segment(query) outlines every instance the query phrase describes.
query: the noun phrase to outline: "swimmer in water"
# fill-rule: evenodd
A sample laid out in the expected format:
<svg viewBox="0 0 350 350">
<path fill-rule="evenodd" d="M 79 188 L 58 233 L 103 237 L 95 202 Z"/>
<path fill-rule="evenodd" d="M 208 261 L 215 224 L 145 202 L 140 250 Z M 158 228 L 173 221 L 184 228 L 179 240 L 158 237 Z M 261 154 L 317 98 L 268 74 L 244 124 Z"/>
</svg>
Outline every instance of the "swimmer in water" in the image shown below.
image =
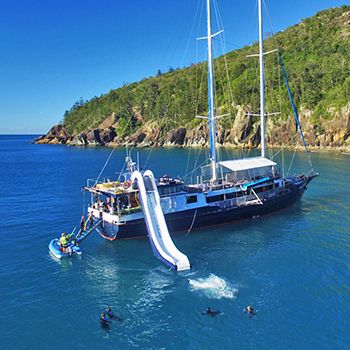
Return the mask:
<svg viewBox="0 0 350 350">
<path fill-rule="evenodd" d="M 253 307 L 254 306 L 248 305 L 243 311 L 247 313 L 250 317 L 252 317 L 256 315 L 256 312 Z"/>
<path fill-rule="evenodd" d="M 207 315 L 213 317 L 214 317 L 221 314 L 222 313 L 218 310 L 213 310 L 209 307 L 208 306 L 206 310 L 202 312 L 202 315 Z"/>
<path fill-rule="evenodd" d="M 112 311 L 110 306 L 107 306 L 106 310 L 105 312 L 110 319 L 113 319 L 121 322 L 122 320 L 123 322 L 123 319 L 119 317 L 120 316 L 114 314 L 113 311 Z"/>
<path fill-rule="evenodd" d="M 116 319 L 116 317 L 111 309 L 110 305 L 109 307 L 108 305 L 105 312 L 107 314 L 110 319 Z"/>
<path fill-rule="evenodd" d="M 110 321 L 105 312 L 102 312 L 100 316 L 100 323 L 102 328 L 109 331 L 110 327 L 109 325 Z"/>
</svg>

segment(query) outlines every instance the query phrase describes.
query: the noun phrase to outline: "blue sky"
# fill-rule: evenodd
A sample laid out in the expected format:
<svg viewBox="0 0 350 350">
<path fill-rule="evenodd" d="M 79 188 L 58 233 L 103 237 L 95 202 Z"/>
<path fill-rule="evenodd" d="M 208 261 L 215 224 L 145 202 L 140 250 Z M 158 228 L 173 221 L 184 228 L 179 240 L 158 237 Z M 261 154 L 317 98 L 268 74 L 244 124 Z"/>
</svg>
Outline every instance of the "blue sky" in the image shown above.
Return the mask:
<svg viewBox="0 0 350 350">
<path fill-rule="evenodd" d="M 170 67 L 181 67 L 205 58 L 205 42 L 198 43 L 195 38 L 205 34 L 205 18 L 200 16 L 203 0 L 59 0 L 0 0 L 0 133 L 44 133 L 54 124 L 60 121 L 65 110 L 69 109 L 80 97 L 87 99 L 100 95 L 127 82 L 136 81 L 155 74 L 159 68 L 164 72 Z M 228 50 L 241 47 L 257 40 L 256 0 L 217 0 L 225 31 Z M 271 17 L 274 30 L 279 31 L 323 9 L 350 3 L 344 0 L 265 0 Z M 266 19 L 264 31 L 271 31 Z"/>
</svg>

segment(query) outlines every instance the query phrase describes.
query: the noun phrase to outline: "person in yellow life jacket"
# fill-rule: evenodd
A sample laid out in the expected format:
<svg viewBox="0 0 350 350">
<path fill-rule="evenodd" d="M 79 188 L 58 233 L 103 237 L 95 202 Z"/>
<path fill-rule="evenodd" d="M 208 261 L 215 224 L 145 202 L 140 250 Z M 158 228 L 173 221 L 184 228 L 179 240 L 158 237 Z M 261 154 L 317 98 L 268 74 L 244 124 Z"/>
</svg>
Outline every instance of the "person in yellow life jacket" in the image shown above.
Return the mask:
<svg viewBox="0 0 350 350">
<path fill-rule="evenodd" d="M 62 249 L 62 251 L 66 251 L 68 247 L 69 239 L 68 235 L 66 233 L 62 233 L 60 240 L 60 245 Z"/>
</svg>

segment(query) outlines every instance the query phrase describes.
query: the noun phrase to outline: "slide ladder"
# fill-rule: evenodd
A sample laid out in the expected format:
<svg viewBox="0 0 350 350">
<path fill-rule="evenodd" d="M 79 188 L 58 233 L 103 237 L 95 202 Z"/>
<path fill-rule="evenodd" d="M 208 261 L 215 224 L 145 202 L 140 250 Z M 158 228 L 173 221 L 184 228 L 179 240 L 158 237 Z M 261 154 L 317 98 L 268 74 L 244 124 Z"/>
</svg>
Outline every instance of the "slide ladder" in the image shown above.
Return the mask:
<svg viewBox="0 0 350 350">
<path fill-rule="evenodd" d="M 155 255 L 169 266 L 179 271 L 190 269 L 190 264 L 187 256 L 179 251 L 171 239 L 160 203 L 160 198 L 152 171 L 148 170 L 142 175 L 139 171 L 134 171 L 132 175 L 132 182 L 137 181 L 139 191 L 139 195 L 150 240 Z"/>
</svg>

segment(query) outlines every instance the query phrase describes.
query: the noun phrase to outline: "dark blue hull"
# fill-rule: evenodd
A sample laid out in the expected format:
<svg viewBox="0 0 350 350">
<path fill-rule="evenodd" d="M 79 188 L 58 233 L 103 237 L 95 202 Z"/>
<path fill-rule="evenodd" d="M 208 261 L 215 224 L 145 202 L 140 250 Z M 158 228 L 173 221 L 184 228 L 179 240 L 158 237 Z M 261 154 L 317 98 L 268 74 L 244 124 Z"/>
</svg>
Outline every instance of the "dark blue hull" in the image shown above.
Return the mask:
<svg viewBox="0 0 350 350">
<path fill-rule="evenodd" d="M 225 208 L 223 202 L 218 205 L 209 206 L 202 208 L 195 209 L 166 214 L 165 218 L 170 232 L 178 232 L 201 228 L 216 225 L 228 223 L 243 219 L 264 215 L 290 206 L 301 199 L 308 183 L 312 179 L 308 179 L 303 183 L 276 194 L 270 198 L 265 199 L 262 204 L 249 205 L 245 206 L 228 206 Z M 147 229 L 143 219 L 128 222 L 124 225 L 120 225 L 117 233 L 117 226 L 106 223 L 102 224 L 98 227 L 98 231 L 107 236 L 116 236 L 117 239 L 127 239 L 147 236 Z"/>
</svg>

